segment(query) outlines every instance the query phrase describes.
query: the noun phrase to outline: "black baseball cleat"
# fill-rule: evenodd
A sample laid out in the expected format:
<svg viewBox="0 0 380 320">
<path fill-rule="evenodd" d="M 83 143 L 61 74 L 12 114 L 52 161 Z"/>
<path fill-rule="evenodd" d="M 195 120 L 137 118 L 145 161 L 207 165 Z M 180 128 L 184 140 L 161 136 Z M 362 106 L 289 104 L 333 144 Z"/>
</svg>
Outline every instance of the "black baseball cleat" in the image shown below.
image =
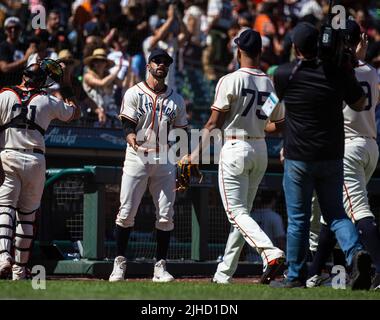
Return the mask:
<svg viewBox="0 0 380 320">
<path fill-rule="evenodd" d="M 371 289 L 372 290 L 379 290 L 380 292 L 380 273 L 376 273 L 374 278 L 372 282 Z"/>
<path fill-rule="evenodd" d="M 354 255 L 352 263 L 351 286 L 351 290 L 369 290 L 371 286 L 371 259 L 368 253 L 363 250 L 358 250 Z"/>
<path fill-rule="evenodd" d="M 272 260 L 268 263 L 268 265 L 261 278 L 260 281 L 261 284 L 270 284 L 270 283 L 277 275 L 280 270 L 281 266 L 284 264 L 285 260 L 285 258 L 284 257 L 280 257 Z"/>
<path fill-rule="evenodd" d="M 293 280 L 291 281 L 287 279 L 283 279 L 282 281 L 276 281 L 274 280 L 270 282 L 269 286 L 273 288 L 306 288 L 306 285 L 304 281 L 297 280 Z"/>
</svg>

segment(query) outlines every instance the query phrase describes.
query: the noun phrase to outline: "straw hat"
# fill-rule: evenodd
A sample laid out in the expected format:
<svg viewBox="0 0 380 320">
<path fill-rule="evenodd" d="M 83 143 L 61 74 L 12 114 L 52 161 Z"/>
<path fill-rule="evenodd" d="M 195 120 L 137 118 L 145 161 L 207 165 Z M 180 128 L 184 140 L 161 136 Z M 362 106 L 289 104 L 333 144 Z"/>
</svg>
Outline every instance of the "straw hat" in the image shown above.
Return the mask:
<svg viewBox="0 0 380 320">
<path fill-rule="evenodd" d="M 102 48 L 99 48 L 94 50 L 92 55 L 84 59 L 84 63 L 85 65 L 89 65 L 95 60 L 103 60 L 107 62 L 108 66 L 108 68 L 110 68 L 114 66 L 114 62 L 108 59 L 107 56 L 106 50 Z"/>
<path fill-rule="evenodd" d="M 62 50 L 61 50 L 58 55 L 58 60 L 64 62 L 62 63 L 68 62 L 74 64 L 74 66 L 80 65 L 79 64 L 79 60 L 75 59 L 70 51 L 66 49 Z"/>
</svg>

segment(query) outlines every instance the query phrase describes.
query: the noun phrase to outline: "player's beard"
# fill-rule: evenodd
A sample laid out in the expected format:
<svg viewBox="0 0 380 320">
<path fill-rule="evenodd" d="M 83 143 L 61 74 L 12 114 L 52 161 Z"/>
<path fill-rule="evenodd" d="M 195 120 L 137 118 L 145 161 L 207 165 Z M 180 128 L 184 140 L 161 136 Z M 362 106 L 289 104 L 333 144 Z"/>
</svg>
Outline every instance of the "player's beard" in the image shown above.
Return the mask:
<svg viewBox="0 0 380 320">
<path fill-rule="evenodd" d="M 168 68 L 159 68 L 161 67 L 154 68 L 150 67 L 149 71 L 152 75 L 154 78 L 159 79 L 165 79 L 168 73 Z"/>
</svg>

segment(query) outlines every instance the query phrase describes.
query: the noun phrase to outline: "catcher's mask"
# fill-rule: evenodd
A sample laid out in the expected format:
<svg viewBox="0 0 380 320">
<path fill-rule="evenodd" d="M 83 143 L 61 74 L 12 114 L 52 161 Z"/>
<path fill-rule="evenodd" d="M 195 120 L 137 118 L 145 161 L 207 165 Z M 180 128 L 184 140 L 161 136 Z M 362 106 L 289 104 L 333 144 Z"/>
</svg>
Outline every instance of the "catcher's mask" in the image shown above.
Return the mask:
<svg viewBox="0 0 380 320">
<path fill-rule="evenodd" d="M 59 63 L 51 59 L 44 59 L 36 63 L 32 64 L 25 68 L 23 73 L 26 78 L 26 85 L 30 87 L 37 88 L 47 88 L 51 86 L 56 82 L 58 83 L 61 82 L 63 76 L 63 72 L 62 68 Z"/>
</svg>

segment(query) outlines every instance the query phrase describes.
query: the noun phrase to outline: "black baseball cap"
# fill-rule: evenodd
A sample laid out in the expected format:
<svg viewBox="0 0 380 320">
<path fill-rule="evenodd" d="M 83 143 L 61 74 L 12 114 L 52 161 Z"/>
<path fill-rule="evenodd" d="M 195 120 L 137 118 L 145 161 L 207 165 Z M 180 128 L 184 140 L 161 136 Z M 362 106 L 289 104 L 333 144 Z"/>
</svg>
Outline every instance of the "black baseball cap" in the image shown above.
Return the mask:
<svg viewBox="0 0 380 320">
<path fill-rule="evenodd" d="M 319 32 L 317 28 L 313 24 L 306 22 L 301 22 L 296 25 L 293 31 L 292 40 L 295 46 L 299 49 L 301 53 L 305 53 L 316 54 L 318 46 Z"/>
<path fill-rule="evenodd" d="M 149 56 L 148 61 L 149 64 L 154 58 L 159 57 L 163 57 L 167 58 L 170 63 L 173 63 L 173 59 L 170 56 L 165 50 L 157 48 L 158 49 L 153 49 Z"/>
<path fill-rule="evenodd" d="M 241 33 L 239 37 L 235 38 L 234 42 L 235 42 L 240 49 L 250 54 L 256 55 L 257 54 L 261 52 L 262 46 L 262 41 L 261 37 L 259 33 L 251 29 L 247 29 Z"/>
<path fill-rule="evenodd" d="M 349 19 L 347 20 L 346 21 L 346 27 L 344 30 L 344 34 L 345 32 L 348 41 L 350 45 L 357 46 L 360 41 L 361 34 L 361 30 L 359 24 L 353 20 Z"/>
</svg>

